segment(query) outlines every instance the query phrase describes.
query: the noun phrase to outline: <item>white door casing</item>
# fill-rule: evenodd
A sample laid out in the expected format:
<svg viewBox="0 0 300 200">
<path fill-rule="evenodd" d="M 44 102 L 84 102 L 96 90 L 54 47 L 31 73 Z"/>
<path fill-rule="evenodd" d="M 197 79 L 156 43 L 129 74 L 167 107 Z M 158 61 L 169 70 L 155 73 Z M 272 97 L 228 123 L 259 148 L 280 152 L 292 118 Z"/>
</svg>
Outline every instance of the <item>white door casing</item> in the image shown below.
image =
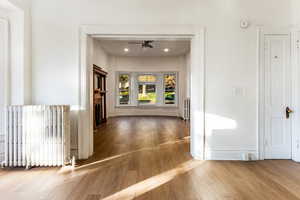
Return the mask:
<svg viewBox="0 0 300 200">
<path fill-rule="evenodd" d="M 292 63 L 293 71 L 292 69 L 293 83 L 293 101 L 294 111 L 295 111 L 293 115 L 292 144 L 292 159 L 297 162 L 300 162 L 300 114 L 299 110 L 300 106 L 300 96 L 299 98 L 300 90 L 299 92 L 300 85 L 299 78 L 300 69 L 299 71 L 300 63 L 300 32 L 299 28 L 295 28 L 297 29 L 294 29 L 291 35 L 292 35 L 292 44 L 291 48 L 292 52 Z"/>
<path fill-rule="evenodd" d="M 80 28 L 80 61 L 80 77 L 79 96 L 78 137 L 78 141 L 79 159 L 85 159 L 89 157 L 93 154 L 93 136 L 91 111 L 92 111 L 91 97 L 92 91 L 89 86 L 91 84 L 92 76 L 90 63 L 88 62 L 87 55 L 88 46 L 87 44 L 88 38 L 92 36 L 102 38 L 155 38 L 170 38 L 174 39 L 187 38 L 191 39 L 191 71 L 190 69 L 191 80 L 191 153 L 193 157 L 200 160 L 204 159 L 204 117 L 205 111 L 204 107 L 205 75 L 205 29 L 197 25 L 82 25 Z"/>
<path fill-rule="evenodd" d="M 290 35 L 264 35 L 264 66 L 265 90 L 264 105 L 265 121 L 264 154 L 264 159 L 291 159 L 292 155 L 292 117 L 292 114 L 288 120 L 286 117 L 286 107 L 290 107 L 292 110 L 292 80 L 290 56 L 291 54 L 290 39 Z"/>
<path fill-rule="evenodd" d="M 3 109 L 4 111 L 4 106 L 8 104 L 8 78 L 7 80 L 8 74 L 8 25 L 8 21 L 0 18 L 0 160 L 1 162 L 4 158 L 4 116 Z"/>
</svg>

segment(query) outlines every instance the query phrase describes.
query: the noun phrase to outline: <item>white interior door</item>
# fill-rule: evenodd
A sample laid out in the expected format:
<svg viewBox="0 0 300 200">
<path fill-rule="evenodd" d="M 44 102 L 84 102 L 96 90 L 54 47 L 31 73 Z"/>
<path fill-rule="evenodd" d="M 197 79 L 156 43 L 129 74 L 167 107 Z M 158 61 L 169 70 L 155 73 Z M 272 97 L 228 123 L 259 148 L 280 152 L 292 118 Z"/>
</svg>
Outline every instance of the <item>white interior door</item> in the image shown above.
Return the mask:
<svg viewBox="0 0 300 200">
<path fill-rule="evenodd" d="M 290 35 L 265 35 L 265 42 L 264 58 L 265 62 L 265 144 L 265 159 L 291 159 L 292 148 L 291 119 L 292 115 L 288 118 L 286 115 L 286 111 L 287 107 L 291 108 L 292 92 L 292 85 L 290 59 Z"/>
</svg>

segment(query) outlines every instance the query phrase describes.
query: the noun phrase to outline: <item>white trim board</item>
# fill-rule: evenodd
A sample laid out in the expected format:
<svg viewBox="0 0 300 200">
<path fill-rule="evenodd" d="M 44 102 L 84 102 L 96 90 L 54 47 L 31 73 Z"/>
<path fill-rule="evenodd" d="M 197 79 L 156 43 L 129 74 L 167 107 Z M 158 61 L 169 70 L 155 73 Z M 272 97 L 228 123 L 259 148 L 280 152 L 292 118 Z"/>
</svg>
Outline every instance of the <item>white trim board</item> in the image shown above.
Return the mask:
<svg viewBox="0 0 300 200">
<path fill-rule="evenodd" d="M 186 38 L 191 40 L 191 112 L 191 154 L 197 159 L 204 159 L 204 117 L 205 112 L 204 108 L 205 74 L 205 28 L 195 25 L 84 25 L 80 27 L 80 39 L 79 37 L 80 45 L 79 57 L 80 68 L 79 103 L 80 107 L 78 121 L 78 137 L 79 159 L 85 159 L 89 157 L 93 154 L 93 134 L 92 109 L 92 91 L 90 86 L 92 81 L 92 65 L 87 57 L 88 55 L 88 41 L 90 37 L 105 38 L 148 38 L 155 39 L 159 38 L 180 39 Z"/>
<path fill-rule="evenodd" d="M 9 81 L 10 81 L 8 77 L 9 77 L 9 37 L 9 24 L 8 20 L 0 18 L 0 26 L 2 26 L 3 30 L 3 38 L 2 38 L 4 41 L 1 45 L 3 53 L 3 57 L 4 59 L 2 63 L 1 61 L 1 67 L 4 68 L 0 70 L 4 75 L 4 79 L 2 80 L 1 80 L 4 87 L 3 89 L 4 93 L 4 104 L 7 105 L 8 105 L 9 101 Z"/>
<path fill-rule="evenodd" d="M 292 58 L 291 60 L 293 73 L 292 71 L 293 79 L 293 95 L 294 95 L 292 99 L 294 108 L 295 110 L 292 127 L 292 136 L 294 139 L 292 142 L 292 159 L 297 162 L 300 162 L 300 132 L 299 134 L 300 128 L 300 111 L 299 113 L 300 107 L 299 101 L 300 99 L 300 95 L 299 91 L 300 83 L 299 81 L 300 71 L 298 68 L 300 67 L 300 28 L 299 28 L 292 30 L 291 35 L 291 54 Z"/>
<path fill-rule="evenodd" d="M 292 98 L 292 103 L 291 107 L 296 112 L 291 116 L 292 124 L 292 159 L 295 161 L 300 162 L 300 137 L 299 128 L 300 122 L 299 101 L 299 92 L 297 91 L 300 85 L 299 82 L 299 72 L 298 68 L 300 63 L 299 62 L 299 50 L 296 45 L 297 45 L 296 41 L 300 39 L 298 34 L 299 30 L 277 29 L 270 29 L 259 27 L 257 30 L 257 56 L 258 86 L 257 90 L 258 92 L 257 96 L 258 96 L 257 102 L 258 101 L 257 107 L 258 111 L 257 132 L 257 147 L 258 157 L 261 161 L 265 159 L 265 154 L 264 149 L 265 145 L 264 142 L 265 138 L 264 133 L 265 129 L 264 118 L 265 120 L 264 105 L 264 95 L 265 91 L 264 74 L 264 41 L 265 35 L 289 35 L 291 38 L 291 59 L 293 79 L 292 90 L 293 91 Z"/>
<path fill-rule="evenodd" d="M 8 86 L 7 90 L 8 96 L 8 104 L 20 105 L 27 104 L 31 104 L 31 59 L 30 52 L 31 54 L 30 43 L 30 30 L 28 29 L 29 17 L 29 9 L 21 7 L 15 3 L 11 2 L 8 10 L 7 7 L 2 8 L 4 18 L 7 19 L 8 27 L 8 35 L 9 39 L 8 44 L 8 68 L 9 66 L 8 75 Z"/>
<path fill-rule="evenodd" d="M 5 141 L 4 140 L 5 136 L 4 131 L 4 106 L 8 105 L 9 101 L 9 78 L 8 80 L 9 74 L 9 25 L 8 20 L 0 18 L 0 46 L 1 50 L 0 61 L 0 99 L 1 97 L 0 104 L 0 162 L 4 160 L 4 145 Z"/>
<path fill-rule="evenodd" d="M 245 154 L 250 154 L 251 156 L 251 160 L 257 160 L 258 155 L 256 150 L 222 150 L 206 149 L 205 152 L 206 160 L 243 160 L 242 155 Z"/>
</svg>

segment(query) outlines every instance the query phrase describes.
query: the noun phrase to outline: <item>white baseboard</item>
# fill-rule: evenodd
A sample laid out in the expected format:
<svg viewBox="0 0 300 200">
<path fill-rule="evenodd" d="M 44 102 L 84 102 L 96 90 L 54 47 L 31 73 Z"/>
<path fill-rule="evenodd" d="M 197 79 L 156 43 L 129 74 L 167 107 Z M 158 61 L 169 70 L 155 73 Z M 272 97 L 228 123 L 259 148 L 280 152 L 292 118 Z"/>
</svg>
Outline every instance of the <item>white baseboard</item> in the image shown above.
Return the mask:
<svg viewBox="0 0 300 200">
<path fill-rule="evenodd" d="M 205 160 L 243 160 L 243 154 L 247 154 L 247 153 L 251 155 L 251 160 L 258 160 L 258 152 L 255 150 L 218 150 L 206 149 L 205 154 Z"/>
<path fill-rule="evenodd" d="M 198 160 L 203 160 L 203 156 L 195 154 L 191 152 L 191 157 L 192 155 L 193 159 Z"/>
<path fill-rule="evenodd" d="M 193 159 L 198 160 L 204 160 L 204 155 L 202 149 L 203 148 L 198 148 L 196 147 L 195 149 L 195 144 L 194 146 L 191 142 L 190 146 L 191 145 L 190 151 L 191 155 L 193 158 Z"/>
<path fill-rule="evenodd" d="M 182 117 L 179 114 L 175 113 L 162 113 L 158 112 L 154 113 L 141 113 L 143 112 L 137 113 L 131 113 L 127 112 L 129 113 L 110 113 L 109 112 L 108 117 L 114 117 L 129 116 L 163 116 L 178 117 Z"/>
</svg>

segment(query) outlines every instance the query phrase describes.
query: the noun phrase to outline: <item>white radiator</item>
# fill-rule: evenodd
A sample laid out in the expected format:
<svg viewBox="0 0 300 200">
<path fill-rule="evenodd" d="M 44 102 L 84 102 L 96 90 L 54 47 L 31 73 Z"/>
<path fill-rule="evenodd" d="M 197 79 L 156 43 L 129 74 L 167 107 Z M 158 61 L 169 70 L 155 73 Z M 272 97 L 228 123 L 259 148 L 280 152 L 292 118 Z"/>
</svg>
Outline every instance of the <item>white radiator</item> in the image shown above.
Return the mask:
<svg viewBox="0 0 300 200">
<path fill-rule="evenodd" d="M 190 120 L 190 99 L 188 98 L 184 100 L 184 120 Z"/>
<path fill-rule="evenodd" d="M 70 113 L 70 106 L 9 106 L 5 108 L 5 128 L 4 132 L 5 136 L 4 143 L 4 160 L 1 164 L 5 167 L 26 167 L 28 168 L 34 166 L 62 166 L 70 161 L 70 121 L 69 117 Z"/>
</svg>

